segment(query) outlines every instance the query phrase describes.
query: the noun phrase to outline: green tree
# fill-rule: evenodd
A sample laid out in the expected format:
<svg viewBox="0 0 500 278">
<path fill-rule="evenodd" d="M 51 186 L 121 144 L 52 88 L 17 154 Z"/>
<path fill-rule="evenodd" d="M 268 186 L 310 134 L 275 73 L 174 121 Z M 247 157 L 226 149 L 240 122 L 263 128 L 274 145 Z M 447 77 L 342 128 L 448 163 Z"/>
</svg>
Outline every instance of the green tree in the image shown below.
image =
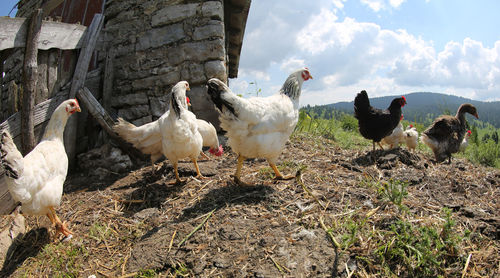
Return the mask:
<svg viewBox="0 0 500 278">
<path fill-rule="evenodd" d="M 477 145 L 478 143 L 478 133 L 477 128 L 474 124 L 472 127 L 471 134 L 471 138 L 470 138 L 473 143 Z"/>
</svg>

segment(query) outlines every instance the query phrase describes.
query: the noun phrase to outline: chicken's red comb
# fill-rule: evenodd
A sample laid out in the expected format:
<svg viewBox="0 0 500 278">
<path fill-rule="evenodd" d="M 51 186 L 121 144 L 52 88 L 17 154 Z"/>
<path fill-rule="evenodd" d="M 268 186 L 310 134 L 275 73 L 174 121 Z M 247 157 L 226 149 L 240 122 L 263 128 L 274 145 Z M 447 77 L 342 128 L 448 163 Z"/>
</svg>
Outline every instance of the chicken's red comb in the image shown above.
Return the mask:
<svg viewBox="0 0 500 278">
<path fill-rule="evenodd" d="M 404 115 L 402 114 L 401 113 L 400 121 L 404 119 Z"/>
<path fill-rule="evenodd" d="M 472 132 L 471 131 L 471 130 L 468 130 L 467 132 L 470 136 Z"/>
<path fill-rule="evenodd" d="M 209 149 L 209 152 L 214 155 L 217 156 L 221 156 L 223 153 L 223 149 L 222 145 L 218 145 L 220 146 L 216 149 L 218 150 L 216 150 L 212 148 Z"/>
<path fill-rule="evenodd" d="M 409 125 L 411 129 L 413 126 L 412 124 Z"/>
</svg>

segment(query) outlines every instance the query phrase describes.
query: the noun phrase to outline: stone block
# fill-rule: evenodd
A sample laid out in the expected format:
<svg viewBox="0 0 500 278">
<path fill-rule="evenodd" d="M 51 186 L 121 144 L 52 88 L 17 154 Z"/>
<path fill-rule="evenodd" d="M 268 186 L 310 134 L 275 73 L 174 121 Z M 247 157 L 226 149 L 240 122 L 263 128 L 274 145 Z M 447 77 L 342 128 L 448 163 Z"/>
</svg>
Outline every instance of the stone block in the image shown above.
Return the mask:
<svg viewBox="0 0 500 278">
<path fill-rule="evenodd" d="M 166 93 L 164 96 L 156 97 L 151 97 L 150 100 L 151 112 L 152 116 L 156 117 L 160 117 L 168 110 L 169 100 L 170 93 Z"/>
<path fill-rule="evenodd" d="M 126 105 L 132 106 L 135 105 L 147 104 L 148 102 L 148 98 L 146 93 L 135 93 L 137 94 L 132 94 L 124 95 L 117 97 L 113 97 L 111 103 L 112 107 L 122 107 Z"/>
<path fill-rule="evenodd" d="M 136 105 L 136 106 L 124 108 L 118 110 L 118 116 L 124 118 L 125 120 L 129 120 L 136 119 L 144 117 L 148 115 L 150 115 L 149 106 L 150 105 Z"/>
<path fill-rule="evenodd" d="M 210 41 L 196 42 L 192 42 L 186 43 L 181 46 L 184 54 L 185 60 L 188 60 L 192 62 L 203 62 L 209 60 L 224 60 L 225 54 L 224 41 L 221 39 L 215 39 L 217 40 Z"/>
<path fill-rule="evenodd" d="M 141 126 L 147 123 L 148 123 L 152 122 L 152 117 L 153 116 L 149 115 L 147 116 L 146 116 L 142 118 L 132 121 L 132 125 L 133 124 L 136 126 Z"/>
<path fill-rule="evenodd" d="M 180 75 L 179 71 L 173 71 L 165 74 L 159 75 L 158 76 L 160 79 L 159 85 L 162 86 L 169 85 L 173 85 L 180 81 Z"/>
<path fill-rule="evenodd" d="M 165 25 L 178 22 L 195 15 L 197 10 L 198 4 L 195 3 L 193 4 L 175 5 L 166 7 L 162 9 L 155 13 L 152 17 L 151 23 L 153 27 Z"/>
<path fill-rule="evenodd" d="M 205 66 L 205 71 L 207 78 L 207 80 L 211 78 L 217 78 L 221 80 L 226 80 L 227 76 L 225 63 L 223 61 L 219 60 L 212 60 L 214 61 L 209 61 L 205 63 L 204 68 Z"/>
<path fill-rule="evenodd" d="M 151 88 L 158 85 L 160 82 L 161 77 L 157 76 L 149 76 L 144 78 L 132 81 L 132 87 L 134 90 L 138 90 Z"/>
<path fill-rule="evenodd" d="M 214 38 L 219 38 L 223 39 L 224 37 L 224 26 L 222 22 L 220 21 L 216 21 L 212 20 L 206 25 L 198 27 L 195 28 L 193 35 L 193 39 L 197 41 L 198 40 L 204 40 Z"/>
<path fill-rule="evenodd" d="M 207 1 L 203 3 L 202 8 L 202 14 L 204 17 L 208 17 L 213 19 L 217 19 L 223 21 L 224 17 L 224 12 L 223 7 L 221 1 Z"/>
<path fill-rule="evenodd" d="M 168 25 L 160 28 L 156 28 L 146 31 L 143 36 L 138 38 L 138 41 L 136 45 L 136 50 L 140 51 L 149 49 L 150 48 L 156 48 L 166 44 L 169 44 L 178 41 L 182 39 L 186 36 L 183 28 L 182 24 L 175 24 L 171 25 Z"/>
<path fill-rule="evenodd" d="M 178 65 L 185 61 L 185 56 L 182 48 L 180 47 L 170 47 L 166 52 L 168 63 L 170 65 L 175 66 L 173 65 Z"/>
<path fill-rule="evenodd" d="M 189 73 L 190 77 L 191 78 L 187 79 L 192 85 L 195 84 L 205 83 L 207 81 L 204 70 L 204 66 L 200 64 L 194 63 L 190 63 L 188 66 Z"/>
</svg>

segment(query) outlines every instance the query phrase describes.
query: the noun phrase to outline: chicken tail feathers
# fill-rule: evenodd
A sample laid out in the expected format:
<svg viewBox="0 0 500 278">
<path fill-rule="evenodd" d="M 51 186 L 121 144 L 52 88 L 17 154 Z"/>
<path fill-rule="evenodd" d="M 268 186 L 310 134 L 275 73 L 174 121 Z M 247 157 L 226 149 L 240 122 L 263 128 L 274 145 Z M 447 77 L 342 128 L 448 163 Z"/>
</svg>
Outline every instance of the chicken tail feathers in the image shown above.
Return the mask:
<svg viewBox="0 0 500 278">
<path fill-rule="evenodd" d="M 0 145 L 1 163 L 5 171 L 5 175 L 13 179 L 18 179 L 20 175 L 22 175 L 24 169 L 23 158 L 22 154 L 19 151 L 14 143 L 12 138 L 8 131 L 3 131 L 1 135 L 0 141 Z"/>
<path fill-rule="evenodd" d="M 207 86 L 208 88 L 207 92 L 209 95 L 211 99 L 218 109 L 218 110 L 222 112 L 222 108 L 225 107 L 234 115 L 237 116 L 237 114 L 232 104 L 224 98 L 224 95 L 229 93 L 228 90 L 227 86 L 221 81 L 215 78 L 213 78 L 208 81 Z"/>
<path fill-rule="evenodd" d="M 367 114 L 370 108 L 370 102 L 366 91 L 364 90 L 357 94 L 355 98 L 354 103 L 354 109 L 355 117 L 358 119 L 364 115 Z"/>
</svg>

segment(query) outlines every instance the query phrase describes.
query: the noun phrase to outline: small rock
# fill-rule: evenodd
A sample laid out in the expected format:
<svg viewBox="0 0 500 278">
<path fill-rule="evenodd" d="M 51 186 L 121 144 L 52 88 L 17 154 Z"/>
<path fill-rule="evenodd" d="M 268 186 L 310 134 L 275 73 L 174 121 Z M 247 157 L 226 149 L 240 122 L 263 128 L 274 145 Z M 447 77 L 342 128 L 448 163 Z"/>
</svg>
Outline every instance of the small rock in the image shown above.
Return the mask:
<svg viewBox="0 0 500 278">
<path fill-rule="evenodd" d="M 133 217 L 138 220 L 142 220 L 149 219 L 155 217 L 157 217 L 160 213 L 158 209 L 159 208 L 146 208 L 148 209 L 144 209 L 134 214 Z"/>
</svg>

